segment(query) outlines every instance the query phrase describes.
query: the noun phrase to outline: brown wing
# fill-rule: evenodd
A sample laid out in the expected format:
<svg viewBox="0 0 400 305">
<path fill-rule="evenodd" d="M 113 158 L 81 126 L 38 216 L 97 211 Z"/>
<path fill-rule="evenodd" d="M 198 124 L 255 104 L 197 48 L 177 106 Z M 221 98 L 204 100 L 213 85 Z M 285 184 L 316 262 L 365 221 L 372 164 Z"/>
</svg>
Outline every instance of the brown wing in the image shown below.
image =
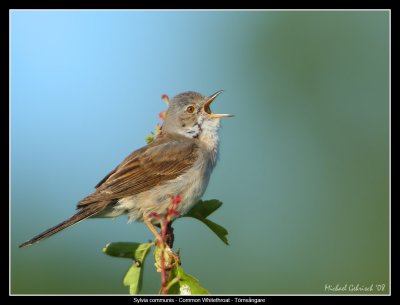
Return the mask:
<svg viewBox="0 0 400 305">
<path fill-rule="evenodd" d="M 155 186 L 176 178 L 181 175 L 189 169 L 197 159 L 197 145 L 195 140 L 179 136 L 165 136 L 148 145 L 134 152 L 130 155 L 113 171 L 102 180 L 97 186 L 96 191 L 79 202 L 78 208 L 96 202 L 117 199 L 147 191 Z"/>
<path fill-rule="evenodd" d="M 122 166 L 130 160 L 135 157 L 139 155 L 141 154 L 139 153 L 146 151 L 149 147 L 149 145 L 147 145 L 131 153 L 128 157 L 124 159 L 124 161 L 120 164 L 108 174 L 99 182 L 97 183 L 95 187 L 96 189 L 102 185 L 108 178 L 118 170 L 118 168 Z"/>
</svg>

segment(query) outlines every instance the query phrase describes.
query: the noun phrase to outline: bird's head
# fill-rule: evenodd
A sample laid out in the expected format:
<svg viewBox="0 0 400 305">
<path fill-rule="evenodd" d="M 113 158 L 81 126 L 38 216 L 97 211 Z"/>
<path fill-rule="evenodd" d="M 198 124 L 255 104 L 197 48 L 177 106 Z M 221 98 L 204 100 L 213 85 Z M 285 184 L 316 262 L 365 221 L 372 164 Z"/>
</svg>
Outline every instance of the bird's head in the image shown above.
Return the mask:
<svg viewBox="0 0 400 305">
<path fill-rule="evenodd" d="M 179 94 L 170 100 L 168 109 L 166 113 L 164 123 L 162 129 L 163 133 L 177 133 L 185 136 L 189 138 L 198 138 L 206 142 L 208 141 L 210 137 L 216 137 L 217 135 L 220 124 L 220 119 L 234 116 L 229 114 L 218 114 L 211 111 L 210 105 L 222 91 L 222 90 L 208 96 L 203 96 L 196 92 L 186 92 Z"/>
</svg>

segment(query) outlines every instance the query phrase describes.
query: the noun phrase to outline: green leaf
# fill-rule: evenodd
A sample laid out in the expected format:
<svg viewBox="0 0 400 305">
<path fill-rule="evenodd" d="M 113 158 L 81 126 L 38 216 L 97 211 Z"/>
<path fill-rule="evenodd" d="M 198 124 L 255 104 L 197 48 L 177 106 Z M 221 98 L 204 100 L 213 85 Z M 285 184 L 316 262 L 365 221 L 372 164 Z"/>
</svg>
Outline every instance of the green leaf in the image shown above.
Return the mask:
<svg viewBox="0 0 400 305">
<path fill-rule="evenodd" d="M 181 217 L 191 217 L 196 219 L 202 222 L 210 228 L 226 245 L 229 245 L 227 237 L 228 231 L 223 227 L 206 218 L 215 211 L 222 206 L 222 202 L 214 199 L 215 200 L 201 201 L 201 200 L 186 214 Z"/>
<path fill-rule="evenodd" d="M 103 248 L 103 252 L 108 255 L 118 257 L 129 258 L 134 260 L 132 265 L 124 277 L 123 282 L 124 286 L 129 286 L 129 294 L 136 294 L 140 292 L 142 285 L 143 272 L 144 262 L 146 256 L 154 243 L 148 243 L 142 244 L 130 242 L 117 242 L 115 243 L 111 243 L 107 245 Z"/>
<path fill-rule="evenodd" d="M 228 231 L 223 227 L 212 221 L 208 219 L 200 218 L 195 218 L 199 220 L 209 227 L 226 245 L 229 245 L 228 238 L 227 240 Z"/>
<path fill-rule="evenodd" d="M 105 248 L 103 248 L 103 252 L 108 255 L 116 257 L 119 257 L 133 259 L 135 258 L 135 254 L 137 250 L 141 244 L 140 243 L 128 242 L 114 242 L 116 243 L 111 243 L 107 244 Z"/>
<path fill-rule="evenodd" d="M 146 136 L 145 139 L 146 143 L 149 144 L 154 141 L 155 136 L 152 132 L 152 134 Z"/>
<path fill-rule="evenodd" d="M 171 274 L 169 280 L 169 282 L 173 281 L 176 277 L 180 279 L 168 289 L 168 294 L 192 295 L 195 294 L 210 294 L 207 290 L 201 286 L 198 280 L 194 277 L 188 274 L 186 274 L 180 266 L 177 266 L 171 270 Z"/>
<path fill-rule="evenodd" d="M 132 294 L 137 294 L 140 292 L 142 285 L 143 271 L 142 273 L 143 266 L 139 267 L 135 265 L 135 262 L 134 262 L 124 277 L 123 282 L 124 286 L 128 286 L 129 288 L 129 294 L 134 295 Z"/>
<path fill-rule="evenodd" d="M 223 203 L 219 200 L 214 199 L 212 200 L 203 201 L 201 200 L 184 216 L 188 216 L 198 218 L 206 218 L 215 211 L 222 206 Z"/>
</svg>

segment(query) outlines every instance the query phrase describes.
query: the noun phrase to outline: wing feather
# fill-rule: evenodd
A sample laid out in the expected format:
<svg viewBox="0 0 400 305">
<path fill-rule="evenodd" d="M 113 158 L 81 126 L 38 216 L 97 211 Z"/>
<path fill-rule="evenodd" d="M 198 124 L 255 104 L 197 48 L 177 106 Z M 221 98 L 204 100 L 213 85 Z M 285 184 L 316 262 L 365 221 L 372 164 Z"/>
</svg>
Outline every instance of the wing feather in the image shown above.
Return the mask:
<svg viewBox="0 0 400 305">
<path fill-rule="evenodd" d="M 141 193 L 150 189 L 157 185 L 165 183 L 178 177 L 187 171 L 197 159 L 198 146 L 195 139 L 191 139 L 181 136 L 165 136 L 159 138 L 154 142 L 132 153 L 117 167 L 104 178 L 96 185 L 96 191 L 85 198 L 78 203 L 78 208 L 97 202 L 102 201 L 117 199 Z"/>
</svg>

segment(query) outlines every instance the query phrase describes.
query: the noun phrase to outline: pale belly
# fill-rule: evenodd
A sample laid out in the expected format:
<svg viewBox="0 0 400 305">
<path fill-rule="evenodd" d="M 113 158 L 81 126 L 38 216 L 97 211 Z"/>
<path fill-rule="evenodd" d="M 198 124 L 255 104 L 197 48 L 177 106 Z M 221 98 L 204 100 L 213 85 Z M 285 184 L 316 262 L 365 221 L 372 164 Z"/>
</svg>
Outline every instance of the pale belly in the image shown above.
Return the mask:
<svg viewBox="0 0 400 305">
<path fill-rule="evenodd" d="M 123 214 L 127 214 L 130 221 L 143 221 L 145 218 L 154 223 L 159 222 L 155 219 L 146 216 L 153 212 L 163 215 L 171 204 L 172 198 L 176 195 L 180 195 L 182 200 L 177 209 L 181 215 L 187 213 L 200 199 L 206 190 L 212 170 L 211 166 L 199 163 L 189 171 L 175 179 L 168 182 L 162 185 L 157 186 L 150 190 L 136 195 L 130 196 L 120 199 L 114 207 L 102 213 L 96 217 L 116 217 Z"/>
</svg>

